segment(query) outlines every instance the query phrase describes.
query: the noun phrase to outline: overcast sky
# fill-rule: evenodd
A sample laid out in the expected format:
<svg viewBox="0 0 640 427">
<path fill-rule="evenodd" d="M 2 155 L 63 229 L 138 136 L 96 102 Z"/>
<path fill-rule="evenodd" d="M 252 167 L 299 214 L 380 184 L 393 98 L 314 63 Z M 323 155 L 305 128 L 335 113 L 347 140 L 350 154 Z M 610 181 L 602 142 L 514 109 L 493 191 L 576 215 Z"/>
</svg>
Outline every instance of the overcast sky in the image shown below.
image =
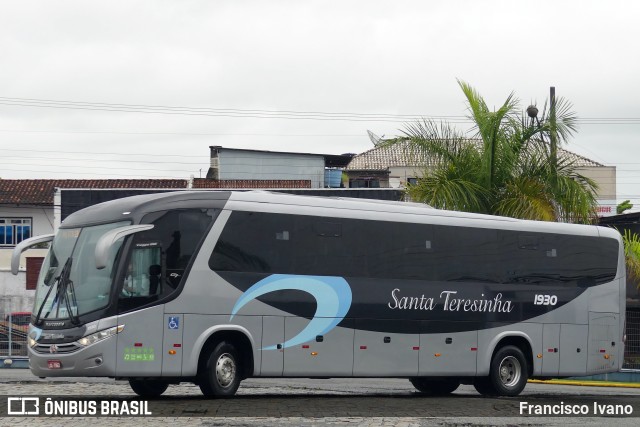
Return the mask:
<svg viewBox="0 0 640 427">
<path fill-rule="evenodd" d="M 457 78 L 471 83 L 492 106 L 499 106 L 513 90 L 524 108 L 533 101 L 543 104 L 552 85 L 559 95 L 570 100 L 582 122 L 578 133 L 566 148 L 618 169 L 618 200 L 632 198 L 640 205 L 640 97 L 640 1 L 560 1 L 399 1 L 243 1 L 239 0 L 55 1 L 0 0 L 0 177 L 9 179 L 46 178 L 185 178 L 207 174 L 210 146 L 338 154 L 362 152 L 372 147 L 365 131 L 387 136 L 399 135 L 405 115 L 462 117 L 467 114 Z M 163 110 L 140 106 L 173 107 Z"/>
</svg>

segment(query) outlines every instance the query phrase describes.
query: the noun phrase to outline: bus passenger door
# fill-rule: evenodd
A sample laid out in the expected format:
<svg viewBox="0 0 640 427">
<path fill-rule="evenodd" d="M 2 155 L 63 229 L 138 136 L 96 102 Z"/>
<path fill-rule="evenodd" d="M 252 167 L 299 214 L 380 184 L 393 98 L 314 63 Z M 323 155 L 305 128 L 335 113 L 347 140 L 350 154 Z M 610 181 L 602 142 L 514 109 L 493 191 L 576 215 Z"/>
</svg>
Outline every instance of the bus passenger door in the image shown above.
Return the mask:
<svg viewBox="0 0 640 427">
<path fill-rule="evenodd" d="M 262 352 L 260 374 L 262 376 L 282 376 L 283 370 L 284 350 L 281 348 L 284 341 L 284 317 L 280 316 L 263 316 L 263 327 L 261 351 Z M 271 347 L 276 346 L 276 348 Z"/>
<path fill-rule="evenodd" d="M 117 339 L 117 353 L 116 376 L 160 376 L 162 371 L 162 360 L 163 330 L 165 325 L 164 318 L 164 307 L 160 305 L 128 313 L 118 315 L 118 325 L 124 325 L 123 331 L 116 335 Z"/>
<path fill-rule="evenodd" d="M 542 375 L 557 376 L 559 372 L 560 358 L 560 324 L 543 324 L 543 346 L 542 371 Z"/>
</svg>

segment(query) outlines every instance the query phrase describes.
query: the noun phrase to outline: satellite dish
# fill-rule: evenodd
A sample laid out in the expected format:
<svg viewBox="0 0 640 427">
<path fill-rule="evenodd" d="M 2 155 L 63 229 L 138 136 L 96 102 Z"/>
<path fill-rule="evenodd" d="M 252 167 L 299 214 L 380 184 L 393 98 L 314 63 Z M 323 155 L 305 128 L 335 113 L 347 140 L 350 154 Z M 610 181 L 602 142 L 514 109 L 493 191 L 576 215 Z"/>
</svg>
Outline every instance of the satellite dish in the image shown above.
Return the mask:
<svg viewBox="0 0 640 427">
<path fill-rule="evenodd" d="M 383 142 L 384 142 L 384 135 L 381 137 L 378 136 L 369 130 L 367 130 L 368 135 L 370 139 L 374 146 L 377 146 Z"/>
</svg>

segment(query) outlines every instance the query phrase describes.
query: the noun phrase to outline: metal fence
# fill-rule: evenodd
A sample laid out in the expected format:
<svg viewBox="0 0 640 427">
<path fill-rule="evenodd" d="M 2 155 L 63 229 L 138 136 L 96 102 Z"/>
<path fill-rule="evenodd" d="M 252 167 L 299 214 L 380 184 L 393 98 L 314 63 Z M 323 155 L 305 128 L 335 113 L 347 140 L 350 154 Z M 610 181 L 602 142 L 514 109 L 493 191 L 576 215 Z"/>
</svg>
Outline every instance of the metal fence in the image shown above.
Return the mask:
<svg viewBox="0 0 640 427">
<path fill-rule="evenodd" d="M 624 369 L 640 370 L 640 309 L 627 309 L 626 314 L 626 325 L 625 329 L 626 337 L 626 341 L 623 368 Z"/>
<path fill-rule="evenodd" d="M 24 320 L 21 318 L 15 318 L 9 314 L 10 315 L 3 316 L 0 322 L 0 357 L 16 358 L 23 357 L 27 357 L 27 333 L 28 325 L 24 324 Z"/>
</svg>

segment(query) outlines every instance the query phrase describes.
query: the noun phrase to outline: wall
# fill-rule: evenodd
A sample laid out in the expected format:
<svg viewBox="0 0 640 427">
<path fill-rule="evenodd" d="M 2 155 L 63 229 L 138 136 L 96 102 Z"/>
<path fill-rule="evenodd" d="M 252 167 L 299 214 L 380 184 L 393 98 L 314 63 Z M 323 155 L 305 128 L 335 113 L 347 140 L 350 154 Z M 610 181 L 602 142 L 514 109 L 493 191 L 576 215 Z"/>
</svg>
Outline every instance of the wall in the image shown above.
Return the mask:
<svg viewBox="0 0 640 427">
<path fill-rule="evenodd" d="M 23 217 L 32 218 L 32 235 L 36 235 L 49 234 L 53 232 L 53 226 L 54 222 L 52 206 L 38 207 L 26 207 L 4 206 L 0 206 L 0 217 Z"/>
<path fill-rule="evenodd" d="M 598 185 L 597 197 L 599 205 L 598 210 L 598 216 L 607 216 L 616 215 L 617 198 L 616 185 L 616 167 L 608 166 L 603 167 L 582 167 L 577 169 L 577 171 L 586 177 L 593 179 Z"/>
<path fill-rule="evenodd" d="M 0 313 L 7 313 L 17 311 L 32 311 L 35 290 L 26 291 L 26 257 L 32 256 L 45 257 L 47 249 L 34 249 L 26 251 L 22 254 L 20 262 L 20 272 L 16 277 L 10 273 L 10 264 L 13 247 L 0 247 Z M 0 217 L 26 217 L 32 219 L 32 236 L 47 234 L 53 233 L 53 226 L 54 220 L 52 207 L 26 207 L 0 206 Z"/>
<path fill-rule="evenodd" d="M 291 153 L 273 153 L 253 151 L 220 150 L 218 161 L 218 174 L 217 179 L 224 180 L 249 180 L 254 179 L 267 180 L 311 180 L 311 188 L 322 188 L 324 184 L 324 158 L 321 154 L 317 156 L 307 155 L 299 155 Z"/>
<path fill-rule="evenodd" d="M 597 198 L 601 206 L 609 208 L 612 207 L 612 211 L 608 214 L 616 214 L 615 207 L 617 202 L 616 183 L 616 168 L 611 166 L 599 166 L 597 167 L 584 167 L 576 168 L 577 172 L 595 181 L 599 188 L 597 192 Z M 391 166 L 389 169 L 389 176 L 388 180 L 381 180 L 381 187 L 400 188 L 404 188 L 408 178 L 413 178 L 420 177 L 423 173 L 424 169 L 420 167 L 410 166 Z M 353 171 L 347 171 L 351 179 L 357 176 L 370 176 L 373 172 Z M 605 211 L 600 214 L 607 214 Z"/>
<path fill-rule="evenodd" d="M 0 217 L 26 217 L 32 219 L 32 236 L 48 234 L 53 233 L 54 216 L 52 207 L 24 207 L 0 206 Z M 13 247 L 0 247 L 0 270 L 5 269 L 10 269 L 10 265 L 11 255 L 13 251 Z M 46 254 L 46 250 L 30 250 L 23 253 L 20 264 L 20 267 L 23 271 L 26 266 L 25 256 L 44 256 L 43 253 Z"/>
<path fill-rule="evenodd" d="M 583 167 L 577 168 L 577 172 L 585 176 L 594 180 L 598 185 L 597 198 L 607 200 L 616 199 L 616 167 L 608 166 L 601 167 Z"/>
<path fill-rule="evenodd" d="M 411 166 L 393 166 L 389 168 L 389 175 L 390 187 L 395 188 L 399 187 L 393 185 L 394 182 L 398 182 L 400 188 L 405 188 L 407 183 L 407 178 L 416 178 L 421 177 L 424 171 L 424 168 Z"/>
<path fill-rule="evenodd" d="M 16 276 L 12 275 L 11 272 L 5 269 L 0 269 L 0 313 L 3 319 L 5 315 L 11 312 L 19 312 L 26 311 L 31 312 L 35 294 L 35 290 L 26 290 L 26 274 L 23 270 Z"/>
</svg>

